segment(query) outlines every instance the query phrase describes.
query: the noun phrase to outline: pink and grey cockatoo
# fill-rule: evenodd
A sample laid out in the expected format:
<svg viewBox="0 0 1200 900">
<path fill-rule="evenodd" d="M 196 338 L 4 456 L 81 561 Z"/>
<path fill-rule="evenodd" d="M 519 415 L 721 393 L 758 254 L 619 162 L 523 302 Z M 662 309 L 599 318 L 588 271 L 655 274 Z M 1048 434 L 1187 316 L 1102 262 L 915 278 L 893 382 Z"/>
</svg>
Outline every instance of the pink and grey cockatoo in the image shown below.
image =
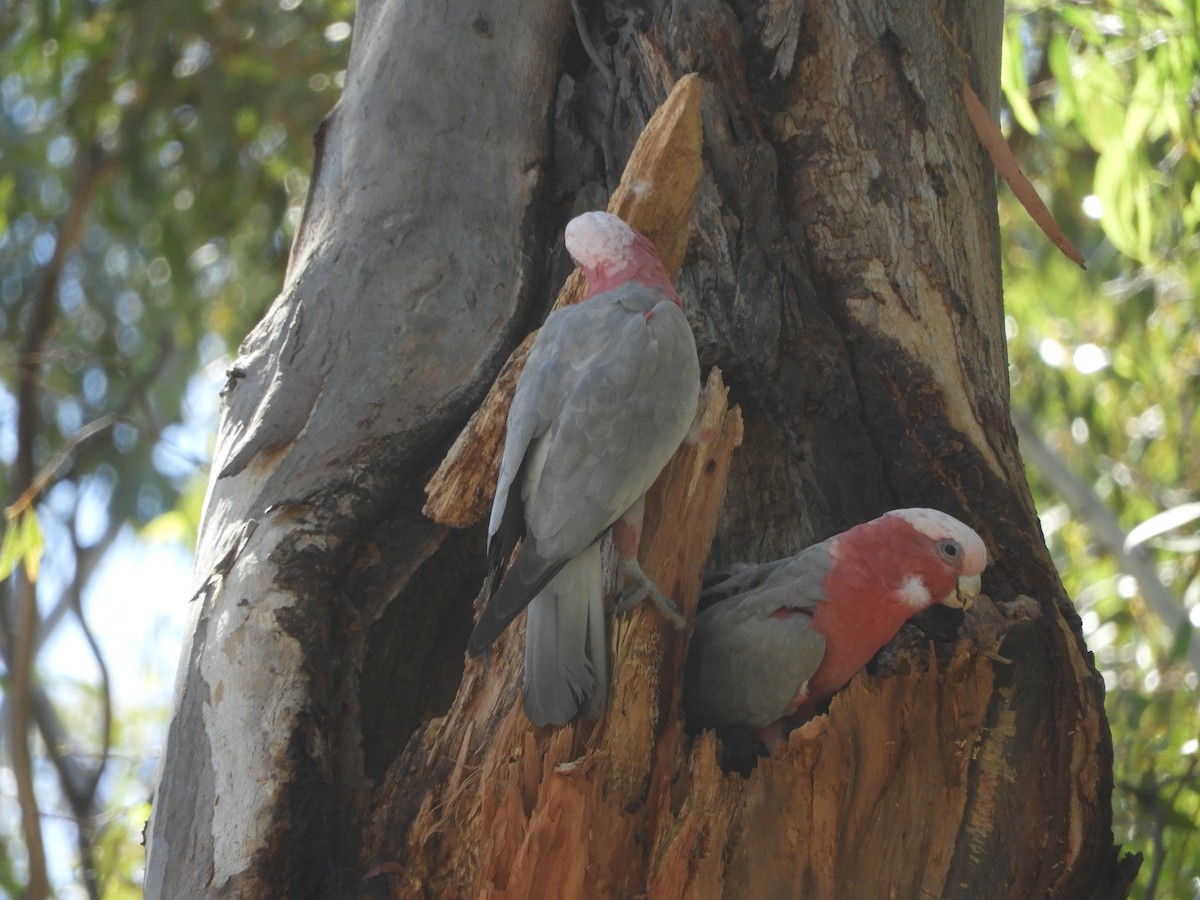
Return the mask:
<svg viewBox="0 0 1200 900">
<path fill-rule="evenodd" d="M 797 724 L 811 716 L 816 706 L 837 691 L 886 644 L 909 618 L 934 604 L 965 608 L 978 593 L 987 558 L 986 546 L 975 531 L 952 516 L 931 508 L 897 509 L 778 561 L 740 566 L 726 578 L 706 588 L 700 604 L 711 602 L 697 617 L 687 662 L 684 703 L 689 716 L 700 725 L 748 725 L 771 748 L 783 736 L 787 720 Z"/>
<path fill-rule="evenodd" d="M 594 718 L 600 711 L 608 685 L 600 539 L 612 526 L 623 577 L 637 585 L 623 600 L 629 607 L 649 595 L 668 613 L 677 613 L 637 563 L 644 494 L 688 433 L 698 404 L 699 368 L 694 339 L 674 287 L 653 244 L 612 214 L 591 211 L 575 218 L 565 228 L 566 249 L 587 278 L 587 293 L 580 303 L 552 311 L 535 340 L 514 394 L 489 528 L 490 596 L 467 645 L 471 655 L 481 655 L 526 605 L 525 709 L 534 723 L 560 725 L 577 714 Z M 519 538 L 521 550 L 506 573 L 505 567 Z"/>
</svg>

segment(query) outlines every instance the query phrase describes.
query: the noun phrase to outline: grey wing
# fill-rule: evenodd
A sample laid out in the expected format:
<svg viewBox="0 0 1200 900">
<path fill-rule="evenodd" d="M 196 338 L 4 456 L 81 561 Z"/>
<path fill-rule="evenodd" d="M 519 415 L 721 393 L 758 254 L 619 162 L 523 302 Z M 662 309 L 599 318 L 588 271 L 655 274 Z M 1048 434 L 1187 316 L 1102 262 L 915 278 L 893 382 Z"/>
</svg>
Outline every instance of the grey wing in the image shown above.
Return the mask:
<svg viewBox="0 0 1200 900">
<path fill-rule="evenodd" d="M 754 591 L 759 588 L 785 587 L 785 594 L 773 592 L 759 594 L 759 602 L 768 604 L 777 600 L 814 608 L 825 599 L 822 584 L 830 569 L 835 536 L 806 548 L 792 556 L 761 563 L 743 563 L 734 565 L 729 572 L 706 578 L 699 604 L 702 609 L 726 599 Z"/>
<path fill-rule="evenodd" d="M 811 617 L 798 612 L 776 618 L 742 599 L 734 598 L 711 607 L 698 615 L 689 651 L 685 677 L 684 708 L 697 724 L 763 727 L 787 715 L 794 700 L 816 670 L 824 654 L 825 638 L 811 627 Z"/>
<path fill-rule="evenodd" d="M 467 644 L 471 655 L 482 653 L 570 558 L 549 558 L 541 553 L 536 540 L 525 540 L 512 569 L 506 568 L 515 546 L 527 535 L 522 485 L 531 469 L 538 470 L 544 458 L 545 433 L 561 408 L 569 386 L 567 356 L 562 351 L 564 325 L 570 320 L 561 309 L 550 314 L 534 341 L 516 386 L 506 425 L 506 433 L 488 531 L 488 572 L 485 588 L 487 602 Z"/>
<path fill-rule="evenodd" d="M 681 311 L 660 292 L 634 284 L 551 313 L 536 339 L 514 394 L 489 527 L 489 599 L 467 645 L 472 654 L 480 654 L 568 561 L 578 556 L 639 498 L 681 441 L 694 415 L 698 392 L 699 371 L 692 334 Z M 525 541 L 512 569 L 504 573 L 510 554 L 522 536 Z"/>
<path fill-rule="evenodd" d="M 564 309 L 551 313 L 536 337 L 516 386 L 506 425 L 505 443 L 500 465 L 488 530 L 489 540 L 499 531 L 509 505 L 511 490 L 523 468 L 532 443 L 545 432 L 562 407 L 568 386 L 563 381 L 570 374 L 564 355 L 558 351 L 563 341 Z"/>
<path fill-rule="evenodd" d="M 564 341 L 575 376 L 564 375 L 564 385 L 570 384 L 562 407 L 545 435 L 544 463 L 536 477 L 527 481 L 527 524 L 547 555 L 573 555 L 581 551 L 636 502 L 649 487 L 684 438 L 695 414 L 699 388 L 699 368 L 693 336 L 682 311 L 659 291 L 631 283 L 577 306 L 579 324 Z"/>
<path fill-rule="evenodd" d="M 787 715 L 796 696 L 817 669 L 824 654 L 825 638 L 811 627 L 813 612 L 826 598 L 821 585 L 830 568 L 831 539 L 786 558 L 766 563 L 739 566 L 731 575 L 704 590 L 709 605 L 697 617 L 688 656 L 685 682 L 684 705 L 690 717 L 702 724 L 762 727 Z"/>
</svg>

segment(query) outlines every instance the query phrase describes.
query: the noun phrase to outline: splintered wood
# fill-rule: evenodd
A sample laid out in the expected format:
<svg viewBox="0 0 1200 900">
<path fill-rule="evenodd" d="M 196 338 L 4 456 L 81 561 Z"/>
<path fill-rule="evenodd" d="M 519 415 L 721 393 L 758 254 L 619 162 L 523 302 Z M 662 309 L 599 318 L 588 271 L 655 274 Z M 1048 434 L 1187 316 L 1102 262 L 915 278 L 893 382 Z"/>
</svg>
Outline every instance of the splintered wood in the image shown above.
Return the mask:
<svg viewBox="0 0 1200 900">
<path fill-rule="evenodd" d="M 663 105 L 655 113 L 639 138 L 607 209 L 654 242 L 670 277 L 675 278 L 682 264 L 688 240 L 688 224 L 702 169 L 700 104 L 702 89 L 699 75 L 691 74 L 680 79 Z M 475 412 L 426 487 L 425 514 L 438 523 L 465 528 L 483 519 L 492 500 L 503 443 L 505 425 L 515 386 L 537 332 L 529 335 L 509 358 L 480 408 Z M 586 285 L 578 269 L 567 280 L 556 302 L 555 308 L 579 301 Z"/>
<path fill-rule="evenodd" d="M 450 714 L 431 723 L 419 752 L 429 770 L 449 769 L 447 777 L 420 786 L 426 793 L 408 836 L 405 858 L 422 883 L 465 897 L 625 897 L 644 890 L 651 863 L 645 852 L 667 828 L 672 814 L 670 788 L 686 758 L 680 703 L 687 633 L 676 631 L 647 603 L 628 614 L 614 616 L 611 627 L 612 677 L 608 702 L 595 726 L 573 722 L 558 730 L 536 728 L 524 717 L 520 692 L 521 628 L 512 626 L 497 642 L 491 666 L 470 662 Z M 649 494 L 641 553 L 643 568 L 692 621 L 699 593 L 701 571 L 714 534 L 733 453 L 743 437 L 740 411 L 728 408 L 728 394 L 718 370 L 712 370 L 701 398 L 700 442 L 680 448 Z M 438 836 L 454 833 L 454 845 L 437 854 Z"/>
<path fill-rule="evenodd" d="M 687 641 L 647 602 L 625 616 L 615 617 L 611 631 L 613 674 L 607 709 L 592 736 L 591 750 L 605 761 L 603 772 L 607 794 L 627 806 L 645 801 L 653 769 L 674 772 L 679 762 L 675 753 L 682 744 L 681 695 Z M 680 448 L 646 497 L 646 518 L 650 526 L 644 531 L 639 556 L 645 571 L 679 607 L 689 624 L 694 617 L 700 589 L 700 575 L 714 536 L 733 452 L 743 439 L 743 427 L 739 408 L 727 409 L 728 395 L 719 370 L 713 369 L 700 400 L 701 417 L 694 431 L 708 439 Z M 654 797 L 650 805 L 665 804 L 666 797 Z"/>
</svg>

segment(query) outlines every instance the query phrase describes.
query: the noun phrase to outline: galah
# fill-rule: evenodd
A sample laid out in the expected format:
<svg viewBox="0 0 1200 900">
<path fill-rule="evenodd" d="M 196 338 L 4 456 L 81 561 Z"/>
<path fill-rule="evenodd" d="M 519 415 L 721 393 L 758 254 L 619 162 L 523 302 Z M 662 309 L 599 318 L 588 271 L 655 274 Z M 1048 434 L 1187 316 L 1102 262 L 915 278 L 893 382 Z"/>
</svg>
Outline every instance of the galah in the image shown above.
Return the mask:
<svg viewBox="0 0 1200 900">
<path fill-rule="evenodd" d="M 732 574 L 705 589 L 696 621 L 689 651 L 685 680 L 684 705 L 689 717 L 701 725 L 748 725 L 772 750 L 789 724 L 805 721 L 819 704 L 839 689 L 884 646 L 910 617 L 936 603 L 964 609 L 978 594 L 988 552 L 976 531 L 946 513 L 926 508 L 897 509 L 807 548 L 793 556 L 771 562 L 738 566 Z"/>
<path fill-rule="evenodd" d="M 532 722 L 559 726 L 577 714 L 596 717 L 608 688 L 600 539 L 613 526 L 622 575 L 635 585 L 623 598 L 628 607 L 649 595 L 669 613 L 679 614 L 643 571 L 637 561 L 644 495 L 690 429 L 698 402 L 699 368 L 694 339 L 674 287 L 653 244 L 614 215 L 590 211 L 567 223 L 566 248 L 587 279 L 587 291 L 582 302 L 552 312 L 537 336 L 515 390 L 489 526 L 489 598 L 468 642 L 469 653 L 479 656 L 526 606 L 525 709 Z M 522 546 L 510 569 L 504 570 L 518 539 Z"/>
</svg>

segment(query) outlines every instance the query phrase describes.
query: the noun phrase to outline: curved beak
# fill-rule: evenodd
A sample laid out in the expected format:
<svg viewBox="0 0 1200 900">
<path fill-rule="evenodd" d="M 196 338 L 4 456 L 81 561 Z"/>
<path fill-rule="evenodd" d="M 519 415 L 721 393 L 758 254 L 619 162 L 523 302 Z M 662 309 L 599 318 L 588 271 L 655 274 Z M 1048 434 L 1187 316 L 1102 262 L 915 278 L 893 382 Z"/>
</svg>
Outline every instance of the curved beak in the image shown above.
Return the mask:
<svg viewBox="0 0 1200 900">
<path fill-rule="evenodd" d="M 967 576 L 960 576 L 957 580 L 956 590 L 942 599 L 940 603 L 951 608 L 968 609 L 981 590 L 981 578 L 979 574 Z"/>
</svg>

